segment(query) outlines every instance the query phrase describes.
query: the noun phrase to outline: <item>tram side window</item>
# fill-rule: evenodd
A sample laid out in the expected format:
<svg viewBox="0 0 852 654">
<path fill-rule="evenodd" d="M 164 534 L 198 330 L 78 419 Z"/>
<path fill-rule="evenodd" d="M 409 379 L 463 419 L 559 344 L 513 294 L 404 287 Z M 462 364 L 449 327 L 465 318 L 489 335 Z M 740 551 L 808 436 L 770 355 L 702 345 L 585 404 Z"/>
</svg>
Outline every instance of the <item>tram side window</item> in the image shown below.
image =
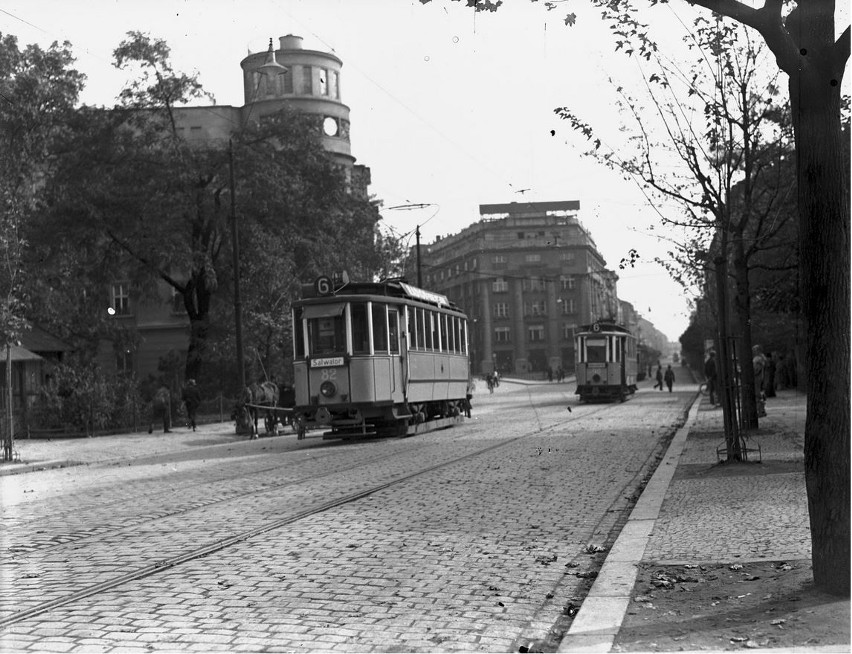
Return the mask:
<svg viewBox="0 0 852 654">
<path fill-rule="evenodd" d="M 409 338 L 408 346 L 409 350 L 414 350 L 418 349 L 420 341 L 417 319 L 417 315 L 416 310 L 412 307 L 407 308 L 408 322 L 408 326 L 407 326 Z"/>
<path fill-rule="evenodd" d="M 589 363 L 606 363 L 606 338 L 586 338 L 586 351 L 587 355 L 586 360 Z"/>
<path fill-rule="evenodd" d="M 399 320 L 400 316 L 398 311 L 395 307 L 391 306 L 388 310 L 389 337 L 390 353 L 399 353 Z"/>
<path fill-rule="evenodd" d="M 313 318 L 308 320 L 309 344 L 310 353 L 312 356 L 344 352 L 346 351 L 344 320 L 342 315 L 337 316 Z"/>
<path fill-rule="evenodd" d="M 455 324 L 456 318 L 453 316 L 445 316 L 444 329 L 445 339 L 446 337 L 445 351 L 452 353 L 456 352 L 456 338 L 455 340 L 456 332 Z"/>
<path fill-rule="evenodd" d="M 432 342 L 431 346 L 434 351 L 440 351 L 440 316 L 436 313 L 430 310 L 430 320 L 432 328 Z"/>
<path fill-rule="evenodd" d="M 375 353 L 387 353 L 388 349 L 387 314 L 387 306 L 383 304 L 372 304 L 373 343 Z"/>
<path fill-rule="evenodd" d="M 352 328 L 352 334 L 353 354 L 370 354 L 367 308 L 365 303 L 354 303 L 350 305 Z"/>
<path fill-rule="evenodd" d="M 420 326 L 422 331 L 423 339 L 421 345 L 423 350 L 430 350 L 432 347 L 432 338 L 431 313 L 427 310 L 418 308 L 418 317 L 420 320 Z"/>
<path fill-rule="evenodd" d="M 293 312 L 294 358 L 299 360 L 305 358 L 305 349 L 303 323 L 302 324 L 303 311 L 303 307 L 296 307 Z"/>
<path fill-rule="evenodd" d="M 460 338 L 461 348 L 462 353 L 467 354 L 467 324 L 466 320 L 459 320 L 460 328 Z"/>
</svg>

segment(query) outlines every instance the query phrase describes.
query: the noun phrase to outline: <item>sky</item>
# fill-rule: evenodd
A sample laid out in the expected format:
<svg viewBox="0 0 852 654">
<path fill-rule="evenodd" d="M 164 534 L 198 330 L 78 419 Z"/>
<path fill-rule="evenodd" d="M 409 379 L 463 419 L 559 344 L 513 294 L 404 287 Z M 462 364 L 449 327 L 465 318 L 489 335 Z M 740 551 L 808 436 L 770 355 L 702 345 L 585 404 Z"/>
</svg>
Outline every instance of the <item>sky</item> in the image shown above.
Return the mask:
<svg viewBox="0 0 852 654">
<path fill-rule="evenodd" d="M 342 60 L 341 100 L 350 107 L 352 154 L 372 171 L 371 194 L 383 202 L 382 221 L 397 233 L 410 236 L 419 224 L 424 245 L 479 221 L 479 205 L 509 202 L 579 200 L 581 221 L 590 232 L 609 267 L 619 273 L 618 294 L 673 341 L 687 328 L 690 309 L 685 292 L 653 258 L 667 255 L 673 235 L 660 228 L 657 211 L 676 212 L 675 206 L 652 205 L 639 187 L 581 155 L 580 141 L 553 109 L 565 106 L 602 129 L 617 130 L 621 119 L 614 105 L 614 85 L 635 85 L 640 75 L 639 62 L 616 52 L 610 32 L 585 0 L 572 0 L 549 12 L 540 1 L 510 0 L 497 12 L 472 13 L 462 2 L 435 0 L 425 6 L 417 0 L 3 0 L 0 4 L 0 33 L 16 35 L 20 46 L 68 41 L 77 59 L 75 67 L 88 76 L 81 102 L 112 107 L 127 78 L 112 66 L 112 52 L 131 29 L 168 42 L 175 70 L 198 74 L 201 83 L 219 105 L 244 105 L 240 61 L 250 52 L 265 52 L 269 39 L 291 34 L 303 37 L 303 48 L 333 52 Z M 699 10 L 677 1 L 646 10 L 644 20 L 663 26 L 661 38 L 678 40 Z M 617 269 L 632 247 L 641 256 L 634 268 Z M 578 15 L 573 28 L 563 23 L 568 10 Z M 428 205 L 418 209 L 389 209 L 406 204 Z"/>
</svg>

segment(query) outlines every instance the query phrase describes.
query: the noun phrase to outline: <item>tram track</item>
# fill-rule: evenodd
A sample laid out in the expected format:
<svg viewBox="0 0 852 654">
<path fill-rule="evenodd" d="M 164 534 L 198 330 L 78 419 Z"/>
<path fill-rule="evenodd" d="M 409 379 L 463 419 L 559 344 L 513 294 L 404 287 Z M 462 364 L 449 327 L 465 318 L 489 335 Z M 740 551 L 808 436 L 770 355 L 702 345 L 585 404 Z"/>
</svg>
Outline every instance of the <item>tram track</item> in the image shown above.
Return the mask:
<svg viewBox="0 0 852 654">
<path fill-rule="evenodd" d="M 43 601 L 0 618 L 0 629 L 4 628 L 69 604 L 116 588 L 130 582 L 146 578 L 236 545 L 259 535 L 282 528 L 305 519 L 356 501 L 430 473 L 517 443 L 529 437 L 562 428 L 575 421 L 608 410 L 607 405 L 602 407 L 543 426 L 540 422 L 538 428 L 524 432 L 441 462 L 423 467 L 392 479 L 354 492 L 345 494 L 304 510 L 276 519 L 268 523 L 189 549 L 177 555 L 162 559 L 96 584 L 92 584 L 49 600 Z M 428 446 L 418 444 L 401 452 L 395 451 L 366 462 L 329 472 L 326 476 L 333 476 L 403 454 L 410 454 L 414 451 Z M 300 480 L 281 484 L 277 488 L 265 487 L 218 501 L 213 504 L 243 500 L 247 497 L 304 483 Z M 196 507 L 192 509 L 186 509 L 185 513 L 207 507 Z M 94 539 L 106 534 L 95 534 L 87 537 Z M 138 529 L 141 523 L 127 528 Z M 148 521 L 163 519 L 157 516 Z"/>
</svg>

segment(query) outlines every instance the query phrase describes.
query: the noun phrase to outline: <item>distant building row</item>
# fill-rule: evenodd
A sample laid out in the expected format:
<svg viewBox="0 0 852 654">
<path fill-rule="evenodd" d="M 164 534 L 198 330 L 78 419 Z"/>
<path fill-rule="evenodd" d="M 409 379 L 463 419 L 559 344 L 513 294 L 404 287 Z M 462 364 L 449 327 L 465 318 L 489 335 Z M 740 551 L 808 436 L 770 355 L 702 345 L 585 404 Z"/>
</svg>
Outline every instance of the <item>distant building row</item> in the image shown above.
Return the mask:
<svg viewBox="0 0 852 654">
<path fill-rule="evenodd" d="M 617 273 L 608 269 L 591 236 L 578 219 L 579 201 L 558 201 L 480 205 L 480 221 L 451 236 L 444 237 L 421 249 L 419 256 L 424 286 L 447 296 L 466 311 L 470 319 L 470 342 L 473 374 L 481 374 L 495 370 L 513 374 L 544 373 L 546 369 L 572 371 L 574 366 L 574 330 L 602 319 L 614 321 L 627 327 L 639 336 L 665 342 L 665 338 L 647 321 L 639 317 L 630 303 L 617 299 Z"/>
</svg>

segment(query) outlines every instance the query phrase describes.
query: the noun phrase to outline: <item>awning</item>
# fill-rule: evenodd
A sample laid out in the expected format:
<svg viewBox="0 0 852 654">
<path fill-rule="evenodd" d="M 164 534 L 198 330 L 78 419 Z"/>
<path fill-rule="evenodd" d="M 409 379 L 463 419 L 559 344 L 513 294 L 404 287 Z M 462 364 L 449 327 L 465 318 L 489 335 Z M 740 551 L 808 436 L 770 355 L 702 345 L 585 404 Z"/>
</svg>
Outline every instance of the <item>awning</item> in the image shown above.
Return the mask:
<svg viewBox="0 0 852 654">
<path fill-rule="evenodd" d="M 38 361 L 44 358 L 22 347 L 13 345 L 11 347 L 11 358 L 13 362 L 24 361 Z M 5 363 L 7 355 L 5 346 L 0 345 L 0 364 Z"/>
<path fill-rule="evenodd" d="M 327 318 L 340 316 L 344 310 L 345 304 L 341 303 L 330 305 L 308 305 L 304 307 L 303 318 Z"/>
</svg>

